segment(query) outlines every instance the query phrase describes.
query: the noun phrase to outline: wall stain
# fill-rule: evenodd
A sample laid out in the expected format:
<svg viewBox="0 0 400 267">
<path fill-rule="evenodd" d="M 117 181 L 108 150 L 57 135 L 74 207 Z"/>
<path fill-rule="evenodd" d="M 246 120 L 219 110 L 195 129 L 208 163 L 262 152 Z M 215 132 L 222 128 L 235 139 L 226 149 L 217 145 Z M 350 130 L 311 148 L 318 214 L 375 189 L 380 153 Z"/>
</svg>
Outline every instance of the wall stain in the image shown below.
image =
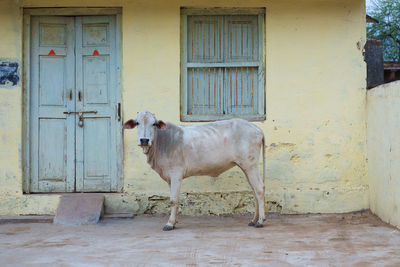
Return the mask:
<svg viewBox="0 0 400 267">
<path fill-rule="evenodd" d="M 290 159 L 291 162 L 296 162 L 300 161 L 300 156 L 297 154 L 293 154 Z"/>
</svg>

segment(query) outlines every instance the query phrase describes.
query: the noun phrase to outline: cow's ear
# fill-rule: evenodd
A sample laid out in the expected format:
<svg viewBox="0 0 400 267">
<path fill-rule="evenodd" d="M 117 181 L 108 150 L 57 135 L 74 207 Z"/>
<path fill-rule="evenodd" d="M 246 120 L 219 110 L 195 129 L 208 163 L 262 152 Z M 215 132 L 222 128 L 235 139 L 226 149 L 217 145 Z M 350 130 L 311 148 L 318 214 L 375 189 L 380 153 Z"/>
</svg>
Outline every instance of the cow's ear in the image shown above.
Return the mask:
<svg viewBox="0 0 400 267">
<path fill-rule="evenodd" d="M 131 119 L 124 123 L 123 128 L 124 129 L 132 129 L 136 127 L 138 123 L 137 124 L 136 120 Z"/>
<path fill-rule="evenodd" d="M 155 124 L 157 128 L 163 130 L 167 129 L 167 125 L 161 120 L 158 120 L 156 124 Z"/>
</svg>

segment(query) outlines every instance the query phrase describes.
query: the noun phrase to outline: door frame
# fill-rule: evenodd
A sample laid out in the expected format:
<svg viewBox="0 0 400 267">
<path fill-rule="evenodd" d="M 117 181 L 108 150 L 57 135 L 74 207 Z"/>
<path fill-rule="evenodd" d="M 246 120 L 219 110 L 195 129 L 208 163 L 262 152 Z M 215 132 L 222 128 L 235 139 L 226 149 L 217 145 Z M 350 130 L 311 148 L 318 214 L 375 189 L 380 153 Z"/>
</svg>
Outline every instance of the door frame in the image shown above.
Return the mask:
<svg viewBox="0 0 400 267">
<path fill-rule="evenodd" d="M 23 119 L 22 128 L 24 133 L 22 142 L 23 160 L 23 193 L 30 193 L 31 168 L 30 161 L 30 147 L 31 143 L 30 138 L 30 84 L 31 75 L 30 77 L 31 37 L 31 16 L 68 16 L 101 15 L 116 15 L 116 61 L 117 65 L 116 74 L 117 101 L 122 104 L 122 31 L 122 8 L 118 7 L 112 8 L 23 8 L 23 15 L 23 86 L 22 113 Z M 122 117 L 121 120 L 120 131 L 121 138 L 118 138 L 117 143 L 117 173 L 116 182 L 117 186 L 115 192 L 121 192 L 123 185 L 123 162 Z"/>
</svg>

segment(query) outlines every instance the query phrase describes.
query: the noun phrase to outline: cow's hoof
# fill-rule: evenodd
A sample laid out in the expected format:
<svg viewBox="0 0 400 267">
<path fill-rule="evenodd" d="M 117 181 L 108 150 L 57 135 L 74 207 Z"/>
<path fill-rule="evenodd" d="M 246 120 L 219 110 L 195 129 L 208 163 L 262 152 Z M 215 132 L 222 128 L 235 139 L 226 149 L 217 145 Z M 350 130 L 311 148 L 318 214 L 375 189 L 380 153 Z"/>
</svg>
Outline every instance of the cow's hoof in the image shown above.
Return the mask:
<svg viewBox="0 0 400 267">
<path fill-rule="evenodd" d="M 248 226 L 252 226 L 250 227 L 255 226 L 255 223 L 251 221 L 248 225 Z"/>
<path fill-rule="evenodd" d="M 163 227 L 163 231 L 170 231 L 174 229 L 175 227 L 170 225 L 166 225 Z"/>
<path fill-rule="evenodd" d="M 263 226 L 263 224 L 258 222 L 255 224 L 256 229 L 257 228 L 262 228 Z"/>
</svg>

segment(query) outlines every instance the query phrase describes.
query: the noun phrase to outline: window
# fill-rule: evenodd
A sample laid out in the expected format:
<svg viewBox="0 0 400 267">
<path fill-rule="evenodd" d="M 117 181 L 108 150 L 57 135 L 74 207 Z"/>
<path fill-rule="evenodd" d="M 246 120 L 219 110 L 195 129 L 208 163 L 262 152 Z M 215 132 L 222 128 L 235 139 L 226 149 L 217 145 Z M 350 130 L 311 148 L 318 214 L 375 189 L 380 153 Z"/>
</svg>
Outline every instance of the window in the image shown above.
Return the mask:
<svg viewBox="0 0 400 267">
<path fill-rule="evenodd" d="M 265 83 L 264 72 L 264 9 L 229 10 L 220 8 L 203 10 L 187 9 L 182 9 L 182 19 L 181 90 L 181 121 L 203 121 L 223 119 L 237 117 L 252 120 L 265 120 L 264 87 Z"/>
</svg>

